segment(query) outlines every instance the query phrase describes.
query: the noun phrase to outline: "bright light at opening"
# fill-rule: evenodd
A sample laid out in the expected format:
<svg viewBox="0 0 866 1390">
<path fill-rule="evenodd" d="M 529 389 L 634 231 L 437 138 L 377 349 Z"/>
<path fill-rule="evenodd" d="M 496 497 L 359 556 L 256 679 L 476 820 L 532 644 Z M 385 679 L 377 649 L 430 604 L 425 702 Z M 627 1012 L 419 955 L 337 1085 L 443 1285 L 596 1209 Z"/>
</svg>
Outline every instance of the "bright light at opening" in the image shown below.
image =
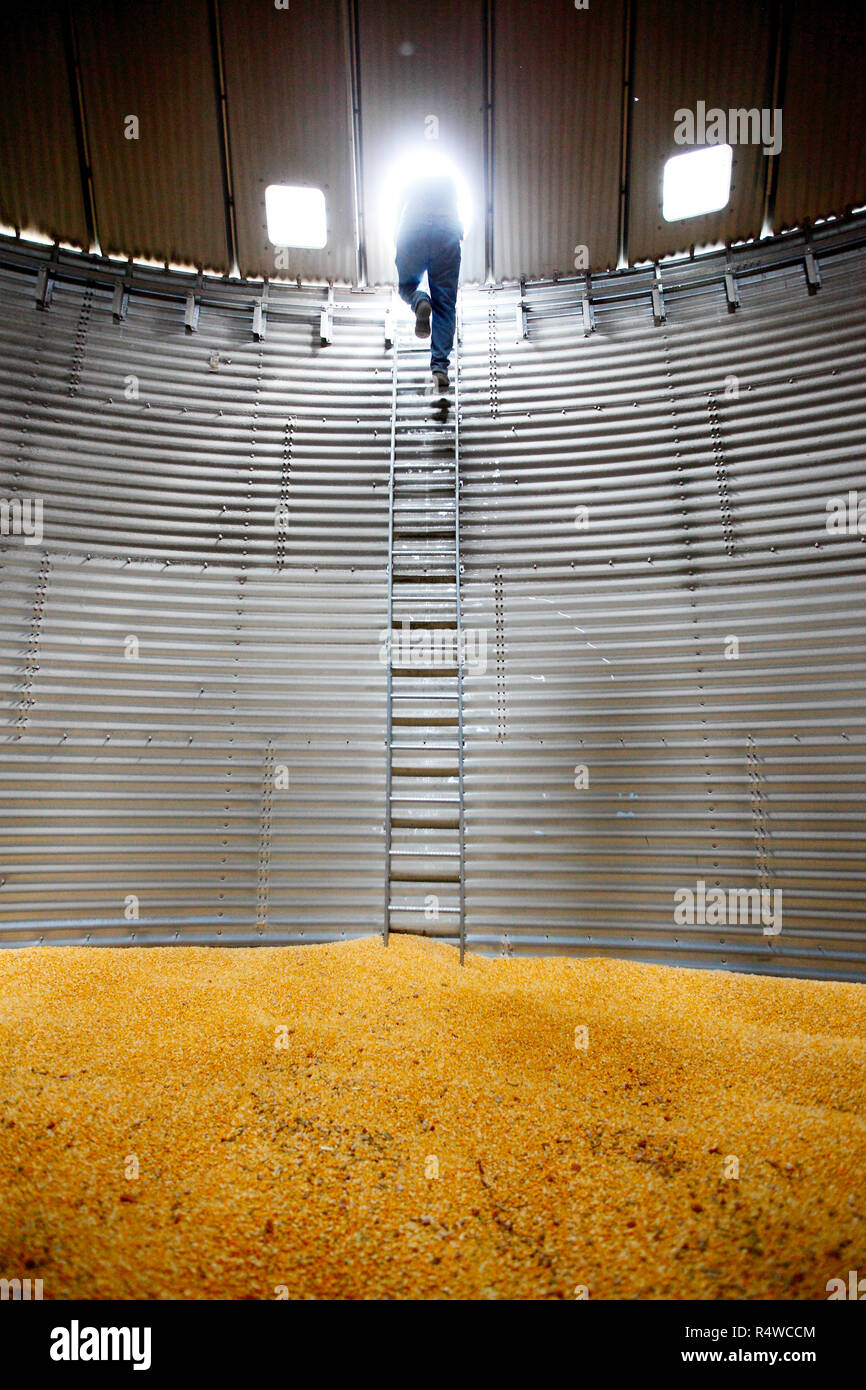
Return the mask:
<svg viewBox="0 0 866 1390">
<path fill-rule="evenodd" d="M 270 240 L 275 246 L 314 249 L 324 248 L 327 242 L 326 207 L 324 193 L 319 188 L 285 185 L 270 185 L 266 188 L 265 199 L 268 235 Z"/>
<path fill-rule="evenodd" d="M 664 166 L 663 181 L 663 218 L 670 222 L 721 210 L 727 205 L 730 195 L 732 160 L 732 148 L 728 143 L 702 148 L 669 158 Z"/>
<path fill-rule="evenodd" d="M 412 150 L 404 153 L 389 170 L 383 184 L 381 203 L 385 232 L 393 246 L 396 238 L 397 226 L 402 198 L 408 185 L 418 178 L 450 176 L 456 185 L 458 213 L 463 225 L 464 235 L 468 231 L 472 216 L 472 201 L 468 183 L 455 164 L 430 143 L 425 142 Z"/>
</svg>

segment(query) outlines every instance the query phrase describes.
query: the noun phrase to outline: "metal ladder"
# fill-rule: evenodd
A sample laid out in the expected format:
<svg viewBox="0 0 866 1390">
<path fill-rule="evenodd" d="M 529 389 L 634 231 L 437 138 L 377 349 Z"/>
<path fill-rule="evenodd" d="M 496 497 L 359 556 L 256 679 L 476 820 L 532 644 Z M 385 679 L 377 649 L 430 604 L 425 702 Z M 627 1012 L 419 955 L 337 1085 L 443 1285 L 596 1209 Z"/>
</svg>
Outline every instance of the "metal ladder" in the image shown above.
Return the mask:
<svg viewBox="0 0 866 1390">
<path fill-rule="evenodd" d="M 412 325 L 396 330 L 393 342 L 389 499 L 386 756 L 386 799 L 384 944 L 393 930 L 458 941 L 462 964 L 465 952 L 463 729 L 463 685 L 459 521 L 459 334 L 453 356 L 453 395 L 441 402 L 424 393 L 430 377 L 429 340 L 417 340 Z"/>
</svg>

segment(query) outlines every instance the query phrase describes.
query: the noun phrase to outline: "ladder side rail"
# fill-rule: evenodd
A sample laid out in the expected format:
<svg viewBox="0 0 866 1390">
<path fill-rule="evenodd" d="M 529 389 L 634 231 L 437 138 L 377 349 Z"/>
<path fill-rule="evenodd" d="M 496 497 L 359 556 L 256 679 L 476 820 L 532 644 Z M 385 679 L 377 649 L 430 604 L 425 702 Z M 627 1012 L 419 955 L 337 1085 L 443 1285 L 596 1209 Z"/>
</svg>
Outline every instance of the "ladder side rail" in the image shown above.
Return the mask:
<svg viewBox="0 0 866 1390">
<path fill-rule="evenodd" d="M 460 963 L 464 962 L 466 933 L 465 922 L 465 846 L 463 716 L 463 649 L 462 626 L 460 537 L 460 399 L 459 395 L 460 341 L 458 337 L 455 346 L 454 395 L 455 550 L 455 582 L 457 661 L 457 711 L 458 717 L 457 740 L 458 747 L 459 881 L 459 935 Z"/>
<path fill-rule="evenodd" d="M 385 834 L 383 943 L 388 946 L 390 927 L 391 862 L 391 845 L 392 833 L 391 818 L 392 754 L 392 666 L 394 504 L 398 360 L 398 346 L 396 340 L 393 347 L 392 372 L 389 489 L 388 554 L 386 652 L 386 713 L 385 736 L 386 777 L 385 794 Z"/>
</svg>

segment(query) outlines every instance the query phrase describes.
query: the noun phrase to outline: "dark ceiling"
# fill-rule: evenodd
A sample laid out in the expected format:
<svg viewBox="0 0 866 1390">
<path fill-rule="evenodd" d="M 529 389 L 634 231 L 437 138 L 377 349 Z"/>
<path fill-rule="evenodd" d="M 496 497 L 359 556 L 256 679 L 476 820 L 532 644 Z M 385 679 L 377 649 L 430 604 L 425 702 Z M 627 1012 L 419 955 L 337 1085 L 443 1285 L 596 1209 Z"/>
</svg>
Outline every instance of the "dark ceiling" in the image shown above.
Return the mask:
<svg viewBox="0 0 866 1390">
<path fill-rule="evenodd" d="M 860 3 L 657 0 L 540 0 L 287 0 L 207 0 L 65 3 L 34 2 L 3 14 L 0 56 L 0 220 L 9 228 L 116 255 L 260 276 L 377 283 L 392 279 L 391 251 L 382 209 L 382 181 L 403 146 L 423 139 L 428 116 L 438 117 L 439 147 L 461 167 L 474 195 L 475 215 L 464 248 L 464 278 L 473 281 L 572 273 L 575 246 L 586 246 L 593 271 L 782 229 L 866 204 L 866 6 Z M 661 219 L 661 170 L 667 157 L 684 151 L 674 143 L 674 112 L 701 102 L 712 108 L 782 108 L 783 149 L 773 157 L 754 144 L 735 147 L 731 200 L 722 212 L 673 224 Z M 279 269 L 265 229 L 264 192 L 269 183 L 313 184 L 326 193 L 329 233 L 324 250 L 293 252 Z M 138 139 L 126 139 L 129 115 L 138 117 Z"/>
</svg>

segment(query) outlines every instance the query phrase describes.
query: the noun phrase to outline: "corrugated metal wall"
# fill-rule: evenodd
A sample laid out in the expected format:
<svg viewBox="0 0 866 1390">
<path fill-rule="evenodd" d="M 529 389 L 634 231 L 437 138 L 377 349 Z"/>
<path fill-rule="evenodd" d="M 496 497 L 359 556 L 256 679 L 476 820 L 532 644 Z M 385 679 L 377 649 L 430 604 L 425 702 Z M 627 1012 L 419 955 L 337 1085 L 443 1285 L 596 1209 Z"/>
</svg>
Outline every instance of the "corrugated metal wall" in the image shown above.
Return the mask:
<svg viewBox="0 0 866 1390">
<path fill-rule="evenodd" d="M 796 0 L 790 5 L 791 29 L 784 98 L 784 156 L 779 163 L 774 227 L 781 232 L 807 217 L 815 217 L 819 205 L 827 216 L 863 202 L 863 132 L 866 127 L 866 92 L 861 73 L 866 33 L 866 14 L 860 0 L 835 0 L 831 7 L 819 0 Z"/>
<path fill-rule="evenodd" d="M 315 185 L 325 193 L 329 242 L 321 252 L 292 248 L 283 269 L 293 276 L 353 281 L 356 277 L 356 240 L 345 6 L 340 0 L 317 0 L 314 11 L 307 5 L 265 6 L 254 0 L 223 0 L 220 6 L 225 54 L 229 134 L 235 194 L 234 204 L 238 227 L 238 261 L 246 275 L 274 276 L 280 272 L 274 246 L 268 239 L 263 194 L 269 184 Z"/>
<path fill-rule="evenodd" d="M 3 152 L 0 185 L 0 218 L 10 226 L 27 229 L 87 248 L 88 237 L 76 142 L 74 97 L 69 82 L 64 48 L 62 14 L 55 0 L 31 0 L 26 9 L 5 7 L 0 48 L 0 148 Z"/>
<path fill-rule="evenodd" d="M 461 368 L 463 624 L 486 634 L 487 671 L 465 673 L 467 934 L 470 949 L 628 954 L 644 959 L 839 978 L 866 977 L 866 909 L 862 797 L 866 778 L 864 538 L 826 532 L 826 499 L 865 489 L 866 248 L 829 253 L 840 234 L 815 234 L 823 288 L 808 294 L 801 237 L 761 251 L 780 263 L 760 272 L 757 250 L 735 254 L 741 308 L 729 314 L 717 261 L 664 267 L 665 323 L 653 323 L 650 275 L 601 276 L 592 284 L 596 331 L 585 337 L 581 281 L 527 286 L 522 339 L 514 289 L 465 292 Z M 197 333 L 184 334 L 182 303 L 133 296 L 125 322 L 113 323 L 109 291 L 59 283 L 50 310 L 35 310 L 33 277 L 7 269 L 0 278 L 0 495 L 45 498 L 45 544 L 7 539 L 2 552 L 3 803 L 2 940 L 320 940 L 382 929 L 385 671 L 378 654 L 385 614 L 390 364 L 383 333 L 384 297 L 366 294 L 337 305 L 332 345 L 319 344 L 316 313 L 273 313 L 264 342 L 252 340 L 250 310 L 203 303 Z M 728 889 L 768 886 L 784 891 L 783 927 L 675 925 L 674 892 L 702 881 Z"/>
<path fill-rule="evenodd" d="M 670 223 L 662 219 L 663 169 L 668 158 L 685 152 L 674 140 L 675 114 L 680 109 L 696 110 L 696 98 L 706 102 L 706 109 L 772 109 L 766 86 L 765 63 L 755 60 L 770 50 L 769 6 L 749 0 L 726 0 L 725 4 L 694 5 L 688 0 L 636 0 L 636 19 L 629 210 L 628 252 L 632 263 L 695 246 L 715 245 L 732 238 L 757 237 L 761 232 L 762 194 L 764 162 L 759 144 L 734 145 L 730 200 L 721 211 Z"/>
<path fill-rule="evenodd" d="M 864 537 L 827 535 L 826 499 L 865 489 L 866 263 L 861 253 L 826 264 L 822 291 L 810 298 L 801 264 L 740 283 L 741 310 L 730 315 L 720 284 L 666 297 L 667 322 L 654 327 L 649 300 L 596 305 L 597 332 L 584 339 L 578 301 L 565 290 L 528 290 L 528 340 L 517 343 L 514 307 L 505 294 L 488 296 L 488 313 L 466 316 L 462 421 L 464 623 L 489 633 L 487 674 L 466 676 L 467 938 L 470 947 L 638 954 L 640 958 L 843 978 L 866 975 L 866 916 L 863 789 L 866 772 Z M 676 927 L 673 893 L 700 880 L 727 890 L 770 884 L 783 890 L 783 929 L 776 937 L 750 925 Z M 687 282 L 701 273 L 697 264 L 671 276 Z M 582 506 L 588 509 L 586 529 L 575 524 Z"/>
<path fill-rule="evenodd" d="M 110 292 L 59 283 L 49 311 L 36 311 L 32 278 L 8 270 L 0 278 L 1 495 L 44 498 L 44 546 L 8 541 L 2 555 L 3 807 L 0 941 L 326 940 L 378 930 L 382 912 L 385 682 L 378 649 L 386 612 L 387 494 L 390 374 L 381 349 L 381 325 L 358 314 L 327 351 L 318 346 L 318 320 L 268 317 L 266 340 L 252 341 L 250 314 L 202 306 L 197 333 L 184 332 L 183 304 L 133 297 L 125 323 L 112 322 Z"/>
<path fill-rule="evenodd" d="M 100 208 L 98 230 L 102 252 L 109 255 L 151 257 L 228 272 L 220 154 L 212 62 L 206 41 L 208 19 L 206 0 L 188 0 L 177 6 L 129 5 L 122 0 L 103 0 L 99 5 L 79 4 L 74 7 L 95 192 Z M 151 43 L 155 24 L 159 33 L 159 47 Z M 109 59 L 105 49 L 108 34 L 113 36 Z M 130 116 L 139 122 L 137 127 L 128 124 Z"/>
<path fill-rule="evenodd" d="M 533 275 L 572 274 L 577 246 L 588 248 L 579 265 L 615 269 L 618 255 L 619 180 L 623 70 L 624 0 L 613 0 L 596 9 L 577 10 L 572 3 L 539 6 L 531 0 L 498 0 L 495 9 L 494 91 L 495 141 L 493 201 L 494 219 L 494 266 L 499 279 L 517 279 L 531 267 Z"/>
</svg>

